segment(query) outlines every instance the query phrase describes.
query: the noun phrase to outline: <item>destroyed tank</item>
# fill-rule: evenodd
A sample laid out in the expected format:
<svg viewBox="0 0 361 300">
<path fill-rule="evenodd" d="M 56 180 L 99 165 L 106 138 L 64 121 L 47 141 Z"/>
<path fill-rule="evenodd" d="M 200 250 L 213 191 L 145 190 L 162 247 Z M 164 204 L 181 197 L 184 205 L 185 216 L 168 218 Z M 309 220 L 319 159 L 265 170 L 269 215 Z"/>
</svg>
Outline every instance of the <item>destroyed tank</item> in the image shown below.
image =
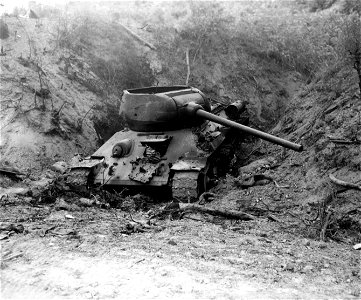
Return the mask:
<svg viewBox="0 0 361 300">
<path fill-rule="evenodd" d="M 298 151 L 302 151 L 302 146 L 257 130 L 236 122 L 245 107 L 245 103 L 238 101 L 227 106 L 221 105 L 212 108 L 210 101 L 200 90 L 187 86 L 172 86 L 168 87 L 153 87 L 125 90 L 122 97 L 120 109 L 120 115 L 124 118 L 127 128 L 116 133 L 91 156 L 84 159 L 79 156 L 73 159 L 69 182 L 76 185 L 99 186 L 112 189 L 137 187 L 136 188 L 150 187 L 159 189 L 159 195 L 170 195 L 175 199 L 185 202 L 195 201 L 200 194 L 206 191 L 218 176 L 217 171 L 219 162 L 224 166 L 224 162 L 218 158 L 227 140 L 227 136 L 231 130 L 241 134 L 250 134 L 279 145 Z M 229 162 L 230 155 L 226 152 Z"/>
</svg>

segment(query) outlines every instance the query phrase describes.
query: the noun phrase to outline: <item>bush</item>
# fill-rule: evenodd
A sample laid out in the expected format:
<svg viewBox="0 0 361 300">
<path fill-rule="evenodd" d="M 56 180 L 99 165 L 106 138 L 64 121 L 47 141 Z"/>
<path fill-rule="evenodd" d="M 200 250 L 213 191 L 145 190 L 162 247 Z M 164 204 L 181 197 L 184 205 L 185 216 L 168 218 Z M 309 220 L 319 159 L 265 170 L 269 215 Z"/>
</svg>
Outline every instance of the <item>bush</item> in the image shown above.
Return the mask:
<svg viewBox="0 0 361 300">
<path fill-rule="evenodd" d="M 337 1 L 335 0 L 313 0 L 309 2 L 310 11 L 313 12 L 321 10 L 324 10 L 329 8 Z"/>
<path fill-rule="evenodd" d="M 361 18 L 359 14 L 353 13 L 345 18 L 342 28 L 339 42 L 339 46 L 340 56 L 347 64 L 355 69 L 358 75 L 359 83 L 360 95 L 361 93 L 361 31 Z"/>
<path fill-rule="evenodd" d="M 1 40 L 6 39 L 9 37 L 9 31 L 8 26 L 3 19 L 0 19 L 0 38 Z"/>
<path fill-rule="evenodd" d="M 341 3 L 341 12 L 345 14 L 351 14 L 356 13 L 359 15 L 361 15 L 361 1 L 353 0 L 343 0 Z"/>
<path fill-rule="evenodd" d="M 130 52 L 122 52 L 121 57 L 115 57 L 109 60 L 106 60 L 102 58 L 98 58 L 93 62 L 91 64 L 92 71 L 105 83 L 107 91 L 111 93 L 121 93 L 125 89 L 152 85 L 155 79 L 151 69 L 145 57 L 135 55 Z"/>
</svg>

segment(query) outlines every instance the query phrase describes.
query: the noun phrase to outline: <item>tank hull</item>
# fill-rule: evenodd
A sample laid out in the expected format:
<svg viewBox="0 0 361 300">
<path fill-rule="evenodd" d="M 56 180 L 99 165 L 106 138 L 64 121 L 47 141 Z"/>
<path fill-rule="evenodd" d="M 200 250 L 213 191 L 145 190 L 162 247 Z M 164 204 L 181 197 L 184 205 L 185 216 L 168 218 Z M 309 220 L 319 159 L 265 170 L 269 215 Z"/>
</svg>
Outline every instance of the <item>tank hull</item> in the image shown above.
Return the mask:
<svg viewBox="0 0 361 300">
<path fill-rule="evenodd" d="M 105 158 L 104 162 L 94 178 L 94 184 L 98 185 L 130 187 L 131 186 L 145 186 L 143 185 L 164 187 L 170 185 L 170 181 L 172 169 L 176 162 L 183 161 L 190 161 L 190 165 L 188 169 L 192 170 L 192 166 L 198 165 L 193 170 L 199 172 L 206 164 L 206 153 L 197 147 L 197 139 L 191 129 L 187 129 L 180 131 L 148 132 L 122 131 L 117 133 L 92 155 L 92 158 Z M 133 142 L 131 155 L 124 157 L 112 157 L 112 149 L 118 142 L 127 138 Z"/>
</svg>

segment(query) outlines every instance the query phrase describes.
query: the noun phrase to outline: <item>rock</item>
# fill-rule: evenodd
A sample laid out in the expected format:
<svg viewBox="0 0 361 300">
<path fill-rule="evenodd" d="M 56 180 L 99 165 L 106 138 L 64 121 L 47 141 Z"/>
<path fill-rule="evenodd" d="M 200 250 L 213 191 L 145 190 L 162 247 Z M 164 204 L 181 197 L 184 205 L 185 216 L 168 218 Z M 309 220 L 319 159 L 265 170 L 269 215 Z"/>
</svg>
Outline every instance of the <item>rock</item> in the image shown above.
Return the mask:
<svg viewBox="0 0 361 300">
<path fill-rule="evenodd" d="M 49 179 L 53 179 L 57 177 L 57 173 L 52 170 L 49 169 L 47 170 L 42 174 L 45 178 Z"/>
<path fill-rule="evenodd" d="M 242 174 L 248 173 L 250 174 L 254 174 L 266 169 L 268 169 L 277 162 L 275 158 L 273 157 L 268 157 L 268 158 L 257 160 L 247 165 L 240 168 L 239 169 L 239 173 Z"/>
<path fill-rule="evenodd" d="M 353 249 L 357 250 L 361 250 L 361 243 L 355 245 L 354 244 Z"/>
<path fill-rule="evenodd" d="M 10 237 L 6 234 L 0 234 L 0 240 L 4 240 L 9 238 Z"/>
<path fill-rule="evenodd" d="M 4 225 L 0 226 L 0 231 L 12 231 L 16 233 L 23 233 L 24 231 L 24 226 L 21 224 L 14 224 L 10 223 L 12 224 Z"/>
<path fill-rule="evenodd" d="M 311 242 L 307 239 L 304 239 L 302 242 L 303 245 L 306 246 L 310 246 Z"/>
<path fill-rule="evenodd" d="M 0 199 L 4 196 L 18 195 L 25 196 L 29 194 L 30 193 L 30 189 L 29 188 L 25 188 L 19 187 L 18 188 L 12 187 L 13 188 L 1 189 L 0 194 Z"/>
<path fill-rule="evenodd" d="M 67 170 L 68 166 L 66 162 L 63 161 L 59 161 L 57 162 L 50 167 L 51 170 L 58 172 L 62 174 L 64 174 Z"/>
<path fill-rule="evenodd" d="M 96 204 L 96 201 L 86 198 L 81 198 L 78 200 L 78 204 L 79 206 L 90 207 Z"/>
<path fill-rule="evenodd" d="M 318 246 L 320 249 L 324 249 L 327 248 L 327 244 L 324 242 L 320 242 Z"/>
<path fill-rule="evenodd" d="M 313 271 L 314 267 L 310 265 L 306 265 L 301 271 L 301 273 L 307 273 Z"/>
<path fill-rule="evenodd" d="M 173 240 L 169 240 L 168 243 L 169 244 L 174 246 L 178 244 Z"/>
<path fill-rule="evenodd" d="M 77 205 L 73 204 L 68 204 L 65 200 L 64 198 L 60 197 L 56 199 L 55 205 L 55 209 L 58 210 L 63 210 L 72 211 L 79 210 L 79 207 Z"/>
<path fill-rule="evenodd" d="M 46 178 L 42 178 L 41 180 L 31 182 L 31 190 L 32 196 L 36 198 L 44 191 L 49 188 L 53 181 L 53 179 Z"/>
<path fill-rule="evenodd" d="M 295 264 L 290 262 L 288 262 L 282 266 L 284 270 L 292 272 L 296 271 L 295 270 Z"/>
</svg>

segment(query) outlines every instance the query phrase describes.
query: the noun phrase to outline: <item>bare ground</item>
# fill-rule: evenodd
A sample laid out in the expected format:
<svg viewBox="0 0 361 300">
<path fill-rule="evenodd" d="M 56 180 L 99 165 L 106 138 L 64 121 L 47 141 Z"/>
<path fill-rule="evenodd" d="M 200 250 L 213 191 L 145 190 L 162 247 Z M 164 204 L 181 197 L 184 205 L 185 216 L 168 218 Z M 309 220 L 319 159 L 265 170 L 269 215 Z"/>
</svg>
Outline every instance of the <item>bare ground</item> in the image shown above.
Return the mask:
<svg viewBox="0 0 361 300">
<path fill-rule="evenodd" d="M 149 214 L 144 210 L 130 214 L 120 209 L 83 208 L 73 204 L 66 209 L 56 204 L 38 205 L 30 198 L 9 197 L 1 206 L 2 227 L 9 224 L 23 224 L 24 232 L 2 231 L 1 250 L 2 255 L 1 270 L 1 289 L 2 299 L 159 299 L 171 298 L 186 299 L 357 299 L 360 295 L 360 255 L 349 243 L 326 242 L 305 238 L 300 229 L 299 220 L 284 212 L 279 212 L 276 216 L 278 222 L 271 221 L 265 214 L 254 221 L 234 221 L 213 217 L 191 214 L 180 220 L 158 220 L 143 232 L 136 232 L 138 227 L 128 229 L 133 220 L 145 220 Z M 237 202 L 234 195 L 214 203 L 229 208 Z M 270 192 L 271 187 L 253 187 L 252 197 L 265 196 L 265 192 Z M 160 208 L 162 204 L 150 204 L 146 210 L 152 211 Z M 242 190 L 237 195 L 246 197 L 251 191 Z"/>
</svg>

